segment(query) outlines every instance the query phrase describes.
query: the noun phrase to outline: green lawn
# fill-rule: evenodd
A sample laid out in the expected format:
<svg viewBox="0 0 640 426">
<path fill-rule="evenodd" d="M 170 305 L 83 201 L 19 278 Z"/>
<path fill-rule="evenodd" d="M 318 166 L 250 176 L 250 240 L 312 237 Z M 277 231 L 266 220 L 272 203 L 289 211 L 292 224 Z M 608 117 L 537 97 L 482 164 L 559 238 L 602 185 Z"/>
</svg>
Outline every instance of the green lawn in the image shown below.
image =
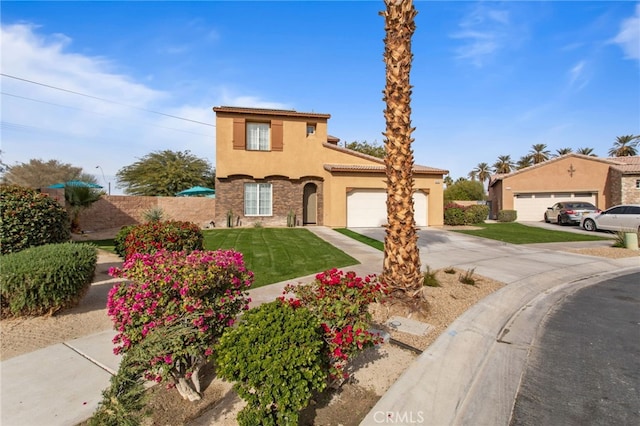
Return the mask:
<svg viewBox="0 0 640 426">
<path fill-rule="evenodd" d="M 242 253 L 248 269 L 254 272 L 255 279 L 253 288 L 308 275 L 333 268 L 340 268 L 352 265 L 359 264 L 357 260 L 321 239 L 308 230 L 300 228 L 235 228 L 231 229 L 207 230 L 203 231 L 204 237 L 204 246 L 205 250 L 233 249 Z M 114 252 L 114 239 L 101 240 L 85 241 L 96 245 L 102 249 Z"/>
<path fill-rule="evenodd" d="M 478 230 L 452 230 L 456 232 L 496 240 L 514 244 L 527 244 L 542 243 L 565 242 L 588 241 L 608 240 L 608 238 L 592 235 L 588 235 L 562 231 L 555 231 L 536 227 L 528 226 L 513 222 L 507 223 L 494 223 L 474 225 L 483 228 Z"/>
<path fill-rule="evenodd" d="M 384 242 L 369 237 L 355 232 L 345 228 L 336 228 L 335 231 L 340 233 L 353 239 L 361 242 L 372 247 L 382 251 L 384 250 Z"/>
<path fill-rule="evenodd" d="M 247 267 L 254 272 L 255 276 L 254 288 L 323 271 L 332 268 L 338 268 L 358 264 L 357 260 L 321 239 L 308 230 L 300 228 L 235 228 L 208 230 L 204 231 L 205 240 L 204 245 L 207 250 L 226 249 L 232 249 L 243 253 Z"/>
</svg>

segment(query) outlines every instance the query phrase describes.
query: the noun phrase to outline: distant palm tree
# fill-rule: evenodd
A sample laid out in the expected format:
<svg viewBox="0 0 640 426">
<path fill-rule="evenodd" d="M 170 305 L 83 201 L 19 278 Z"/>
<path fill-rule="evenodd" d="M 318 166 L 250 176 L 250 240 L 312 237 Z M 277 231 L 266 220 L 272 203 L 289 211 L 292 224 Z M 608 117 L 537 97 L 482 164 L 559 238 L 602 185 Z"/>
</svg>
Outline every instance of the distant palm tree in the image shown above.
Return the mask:
<svg viewBox="0 0 640 426">
<path fill-rule="evenodd" d="M 449 175 L 448 175 L 444 177 L 443 181 L 446 186 L 449 186 L 453 184 L 454 182 L 453 178 Z"/>
<path fill-rule="evenodd" d="M 503 174 L 507 174 L 511 172 L 514 166 L 514 164 L 509 154 L 499 156 L 497 161 L 493 164 L 493 168 L 495 173 Z"/>
<path fill-rule="evenodd" d="M 480 163 L 479 163 L 473 171 L 475 172 L 478 178 L 481 182 L 483 182 L 489 179 L 491 175 L 491 170 L 488 164 L 484 162 Z"/>
<path fill-rule="evenodd" d="M 468 176 L 469 180 L 474 181 L 476 180 L 477 176 L 477 172 L 474 170 L 473 170 L 469 172 L 467 176 Z"/>
<path fill-rule="evenodd" d="M 532 166 L 533 164 L 532 156 L 530 155 L 525 155 L 520 158 L 516 164 L 516 169 L 519 170 Z"/>
<path fill-rule="evenodd" d="M 577 155 L 578 154 L 590 156 L 597 156 L 597 155 L 593 153 L 594 149 L 585 147 L 586 148 L 580 148 L 576 150 Z"/>
<path fill-rule="evenodd" d="M 625 135 L 616 137 L 613 147 L 609 150 L 608 154 L 612 157 L 633 156 L 638 155 L 637 147 L 640 141 L 640 135 Z"/>
<path fill-rule="evenodd" d="M 557 157 L 565 155 L 573 152 L 572 148 L 565 147 L 567 148 L 561 148 L 556 150 L 556 155 Z"/>
<path fill-rule="evenodd" d="M 412 174 L 414 162 L 413 152 L 411 148 L 413 129 L 411 125 L 411 94 L 410 73 L 413 57 L 411 50 L 411 41 L 415 28 L 415 17 L 417 13 L 412 0 L 385 0 L 386 11 L 380 12 L 385 21 L 384 60 L 386 67 L 386 83 L 383 93 L 386 106 L 384 113 L 386 122 L 385 139 L 386 155 L 384 159 L 387 181 L 387 219 L 388 223 L 384 244 L 384 254 L 382 275 L 393 294 L 397 294 L 402 301 L 414 310 L 422 312 L 426 307 L 421 297 L 424 278 L 421 271 L 421 264 L 417 242 L 418 238 L 413 205 L 414 182 Z"/>
<path fill-rule="evenodd" d="M 534 144 L 529 154 L 534 164 L 537 164 L 548 160 L 550 155 L 550 151 L 546 149 L 548 148 L 546 144 Z"/>
</svg>

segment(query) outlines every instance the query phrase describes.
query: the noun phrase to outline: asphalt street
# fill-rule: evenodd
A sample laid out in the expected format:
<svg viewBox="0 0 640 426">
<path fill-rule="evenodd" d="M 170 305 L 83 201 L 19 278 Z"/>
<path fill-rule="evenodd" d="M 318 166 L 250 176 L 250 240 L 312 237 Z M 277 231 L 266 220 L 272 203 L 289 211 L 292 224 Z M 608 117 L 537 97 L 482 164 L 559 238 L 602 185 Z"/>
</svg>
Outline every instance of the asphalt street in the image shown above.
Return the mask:
<svg viewBox="0 0 640 426">
<path fill-rule="evenodd" d="M 598 283 L 582 289 L 567 297 L 563 303 L 559 303 L 548 317 L 536 342 L 532 345 L 526 368 L 514 408 L 511 425 L 640 425 L 640 273 L 633 273 Z"/>
</svg>

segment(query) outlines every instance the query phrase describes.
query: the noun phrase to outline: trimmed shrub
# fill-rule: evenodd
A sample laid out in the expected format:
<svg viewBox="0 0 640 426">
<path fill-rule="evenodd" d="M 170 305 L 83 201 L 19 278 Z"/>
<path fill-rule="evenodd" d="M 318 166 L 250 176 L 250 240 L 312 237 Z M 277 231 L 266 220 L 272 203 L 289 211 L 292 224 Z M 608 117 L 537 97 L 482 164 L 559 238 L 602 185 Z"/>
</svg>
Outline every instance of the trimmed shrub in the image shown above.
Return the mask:
<svg viewBox="0 0 640 426">
<path fill-rule="evenodd" d="M 217 373 L 224 379 L 235 382 L 234 387 L 238 393 L 248 404 L 237 416 L 238 423 L 243 426 L 266 425 L 297 425 L 300 410 L 306 407 L 314 391 L 322 391 L 326 386 L 326 360 L 324 347 L 323 332 L 318 319 L 307 309 L 278 300 L 273 302 L 264 304 L 245 313 L 238 327 L 225 333 L 216 347 Z"/>
<path fill-rule="evenodd" d="M 444 206 L 444 224 L 451 226 L 459 226 L 465 224 L 465 216 L 464 207 L 460 205 L 453 203 L 449 203 Z"/>
<path fill-rule="evenodd" d="M 387 286 L 374 275 L 370 275 L 363 278 L 356 276 L 355 272 L 351 271 L 345 273 L 335 268 L 316 275 L 315 281 L 311 283 L 302 285 L 285 285 L 284 294 L 292 293 L 297 297 L 287 301 L 295 307 L 301 306 L 310 310 L 319 320 L 323 328 L 325 341 L 328 343 L 329 377 L 334 387 L 342 383 L 349 375 L 346 369 L 349 360 L 366 348 L 379 342 L 379 336 L 375 335 L 368 331 L 371 321 L 371 315 L 368 309 L 369 304 L 381 300 L 386 294 Z"/>
<path fill-rule="evenodd" d="M 1 315 L 3 318 L 11 316 L 36 316 L 55 313 L 59 310 L 75 306 L 80 301 L 93 280 L 97 259 L 97 250 L 95 246 L 87 244 L 64 243 L 39 246 L 3 256 L 0 274 Z"/>
<path fill-rule="evenodd" d="M 159 222 L 149 222 L 144 224 L 133 226 L 126 235 L 124 243 L 124 258 L 127 259 L 136 253 L 151 254 L 161 250 L 190 252 L 196 250 L 202 250 L 204 238 L 201 230 L 197 225 L 189 222 L 179 221 L 161 221 Z"/>
<path fill-rule="evenodd" d="M 465 221 L 467 225 L 479 224 L 484 223 L 488 216 L 489 211 L 489 207 L 486 205 L 470 205 L 465 210 Z"/>
<path fill-rule="evenodd" d="M 242 254 L 231 250 L 180 252 L 161 250 L 151 254 L 136 253 L 124 262 L 122 269 L 111 268 L 110 272 L 112 276 L 129 280 L 115 285 L 109 293 L 107 307 L 117 333 L 113 341 L 116 346 L 114 353 L 125 353 L 141 344 L 153 330 L 159 327 L 173 327 L 174 332 L 164 336 L 163 346 L 149 346 L 154 350 L 146 355 L 145 378 L 157 382 L 168 381 L 170 385 L 175 386 L 185 399 L 194 400 L 200 399 L 199 369 L 213 353 L 213 346 L 226 328 L 232 326 L 237 315 L 248 308 L 249 299 L 246 292 L 253 280 L 253 274 L 245 268 Z"/>
<path fill-rule="evenodd" d="M 0 232 L 0 249 L 2 254 L 13 253 L 35 246 L 66 242 L 70 240 L 70 219 L 66 210 L 58 202 L 47 195 L 38 192 L 32 189 L 13 185 L 0 185 L 0 203 L 1 207 Z"/>
<path fill-rule="evenodd" d="M 513 210 L 500 210 L 498 213 L 498 221 L 501 222 L 514 222 L 517 218 L 517 211 Z"/>
</svg>

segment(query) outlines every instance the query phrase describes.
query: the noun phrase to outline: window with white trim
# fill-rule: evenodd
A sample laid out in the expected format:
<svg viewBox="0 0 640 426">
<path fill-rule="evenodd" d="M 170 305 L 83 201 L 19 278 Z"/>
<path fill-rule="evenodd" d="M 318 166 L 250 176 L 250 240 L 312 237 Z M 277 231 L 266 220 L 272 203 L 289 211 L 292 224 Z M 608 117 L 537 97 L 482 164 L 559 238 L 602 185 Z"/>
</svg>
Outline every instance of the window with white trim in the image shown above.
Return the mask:
<svg viewBox="0 0 640 426">
<path fill-rule="evenodd" d="M 269 151 L 270 148 L 269 143 L 269 130 L 270 128 L 269 123 L 257 123 L 247 122 L 246 127 L 246 146 L 247 150 Z"/>
<path fill-rule="evenodd" d="M 244 216 L 272 216 L 272 185 L 268 183 L 246 183 L 244 187 Z"/>
<path fill-rule="evenodd" d="M 640 189 L 640 179 L 637 179 L 635 182 L 635 187 L 636 189 Z"/>
</svg>

